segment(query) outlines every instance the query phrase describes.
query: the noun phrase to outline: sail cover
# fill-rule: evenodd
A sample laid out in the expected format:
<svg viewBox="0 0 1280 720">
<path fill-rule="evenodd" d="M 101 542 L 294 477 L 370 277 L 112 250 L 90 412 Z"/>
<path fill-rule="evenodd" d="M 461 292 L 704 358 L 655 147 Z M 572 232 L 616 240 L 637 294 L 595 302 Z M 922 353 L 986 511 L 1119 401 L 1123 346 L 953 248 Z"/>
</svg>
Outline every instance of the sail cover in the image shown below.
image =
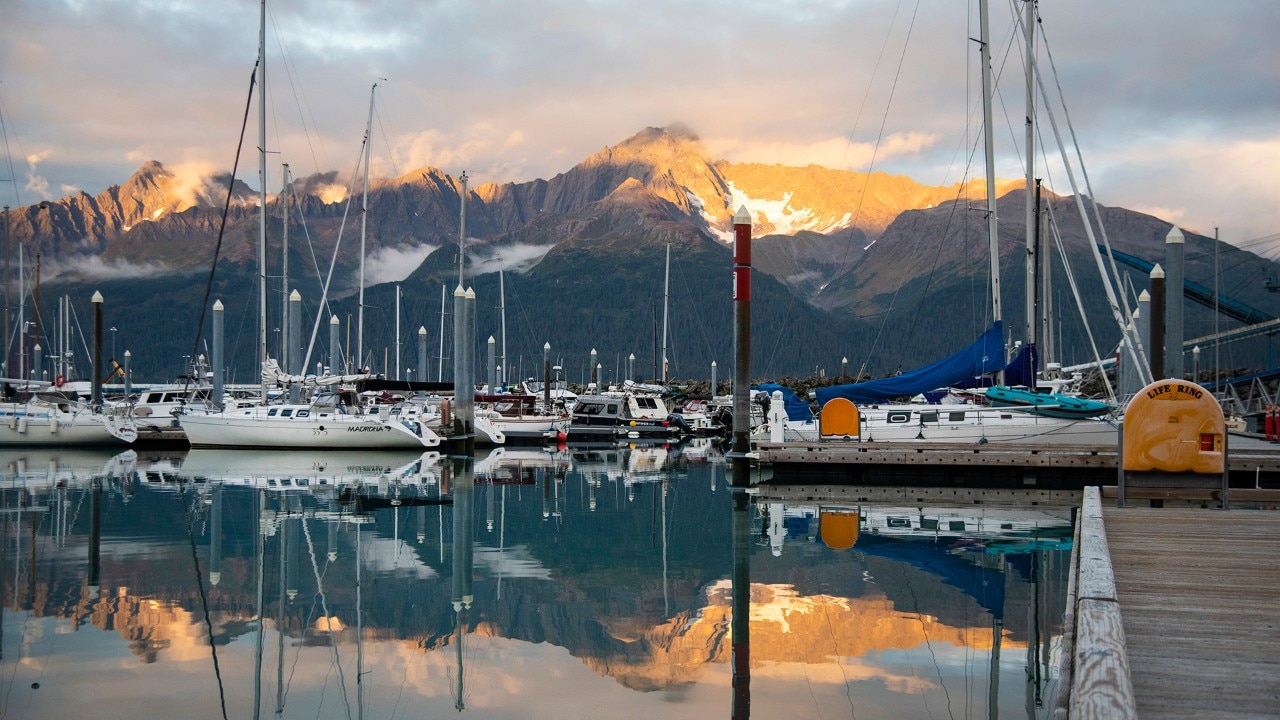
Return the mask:
<svg viewBox="0 0 1280 720">
<path fill-rule="evenodd" d="M 811 421 L 814 417 L 808 401 L 801 398 L 789 387 L 771 383 L 765 383 L 753 386 L 753 389 L 763 392 L 771 396 L 773 392 L 778 391 L 783 394 L 784 405 L 788 420 L 795 421 Z"/>
<path fill-rule="evenodd" d="M 843 397 L 855 403 L 870 403 L 909 397 L 940 388 L 960 386 L 979 376 L 1005 369 L 1002 323 L 996 322 L 972 345 L 948 357 L 921 368 L 894 376 L 858 383 L 841 385 L 816 389 L 816 396 L 819 406 L 836 397 Z"/>
</svg>

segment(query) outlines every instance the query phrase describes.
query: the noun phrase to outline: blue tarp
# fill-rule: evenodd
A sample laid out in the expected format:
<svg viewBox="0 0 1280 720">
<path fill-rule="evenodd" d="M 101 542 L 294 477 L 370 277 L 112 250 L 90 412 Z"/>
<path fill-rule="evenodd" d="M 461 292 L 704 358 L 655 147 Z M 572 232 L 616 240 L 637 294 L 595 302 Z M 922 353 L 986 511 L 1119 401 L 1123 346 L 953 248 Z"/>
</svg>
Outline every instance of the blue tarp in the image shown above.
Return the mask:
<svg viewBox="0 0 1280 720">
<path fill-rule="evenodd" d="M 754 385 L 754 389 L 764 392 L 771 396 L 773 392 L 778 391 L 783 392 L 784 404 L 788 419 L 794 421 L 808 421 L 813 419 L 813 414 L 808 401 L 797 396 L 793 390 L 787 387 L 772 383 Z"/>
<path fill-rule="evenodd" d="M 871 403 L 900 398 L 907 398 L 940 388 L 962 386 L 976 377 L 1003 370 L 1004 345 L 1002 323 L 997 322 L 970 346 L 948 357 L 913 371 L 886 378 L 816 389 L 816 396 L 819 407 L 835 397 L 843 397 L 855 403 Z"/>
<path fill-rule="evenodd" d="M 1004 384 L 1008 386 L 1019 386 L 1031 388 L 1036 387 L 1036 383 L 1038 364 L 1038 352 L 1035 345 L 1023 344 L 1005 369 Z"/>
</svg>

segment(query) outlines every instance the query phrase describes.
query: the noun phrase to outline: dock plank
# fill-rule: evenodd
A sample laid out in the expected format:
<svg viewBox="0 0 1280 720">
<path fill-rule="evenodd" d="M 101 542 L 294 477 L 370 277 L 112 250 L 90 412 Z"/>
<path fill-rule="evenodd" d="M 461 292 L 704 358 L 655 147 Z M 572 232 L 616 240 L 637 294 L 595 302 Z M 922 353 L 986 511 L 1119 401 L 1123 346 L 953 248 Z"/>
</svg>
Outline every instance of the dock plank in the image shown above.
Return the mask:
<svg viewBox="0 0 1280 720">
<path fill-rule="evenodd" d="M 1280 513 L 1267 511 L 1129 507 L 1119 508 L 1104 504 L 1103 515 L 1139 717 L 1280 718 L 1280 567 L 1274 558 L 1280 547 Z"/>
</svg>

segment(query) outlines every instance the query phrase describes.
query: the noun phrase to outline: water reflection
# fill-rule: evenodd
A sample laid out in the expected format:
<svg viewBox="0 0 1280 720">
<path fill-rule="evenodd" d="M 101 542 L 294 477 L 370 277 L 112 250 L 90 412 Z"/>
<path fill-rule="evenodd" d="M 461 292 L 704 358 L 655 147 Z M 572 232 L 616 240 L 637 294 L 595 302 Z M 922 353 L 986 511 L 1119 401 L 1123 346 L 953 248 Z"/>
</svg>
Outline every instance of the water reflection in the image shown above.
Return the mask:
<svg viewBox="0 0 1280 720">
<path fill-rule="evenodd" d="M 711 444 L 502 448 L 473 460 L 407 453 L 267 453 L 216 451 L 164 454 L 6 451 L 0 454 L 0 613 L 0 703 L 24 718 L 60 718 L 99 710 L 109 697 L 118 716 L 154 717 L 157 707 L 192 716 L 391 717 L 457 712 L 506 717 L 578 716 L 586 710 L 601 717 L 964 716 L 1045 717 L 1065 593 L 1070 511 L 953 510 L 783 501 L 730 490 L 724 459 Z"/>
</svg>

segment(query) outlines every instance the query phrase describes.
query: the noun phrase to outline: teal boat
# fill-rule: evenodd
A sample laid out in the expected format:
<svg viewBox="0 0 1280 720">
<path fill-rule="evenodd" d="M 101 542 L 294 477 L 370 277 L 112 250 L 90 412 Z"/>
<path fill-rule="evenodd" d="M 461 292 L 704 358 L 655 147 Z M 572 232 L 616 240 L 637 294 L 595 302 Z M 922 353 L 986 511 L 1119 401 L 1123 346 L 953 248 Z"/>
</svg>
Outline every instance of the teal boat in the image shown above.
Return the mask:
<svg viewBox="0 0 1280 720">
<path fill-rule="evenodd" d="M 1066 418 L 1091 418 L 1106 414 L 1113 409 L 1107 402 L 1060 394 L 1038 393 L 1028 389 L 1003 386 L 994 386 L 986 389 L 985 396 L 992 405 L 1017 409 L 1049 417 Z"/>
</svg>

